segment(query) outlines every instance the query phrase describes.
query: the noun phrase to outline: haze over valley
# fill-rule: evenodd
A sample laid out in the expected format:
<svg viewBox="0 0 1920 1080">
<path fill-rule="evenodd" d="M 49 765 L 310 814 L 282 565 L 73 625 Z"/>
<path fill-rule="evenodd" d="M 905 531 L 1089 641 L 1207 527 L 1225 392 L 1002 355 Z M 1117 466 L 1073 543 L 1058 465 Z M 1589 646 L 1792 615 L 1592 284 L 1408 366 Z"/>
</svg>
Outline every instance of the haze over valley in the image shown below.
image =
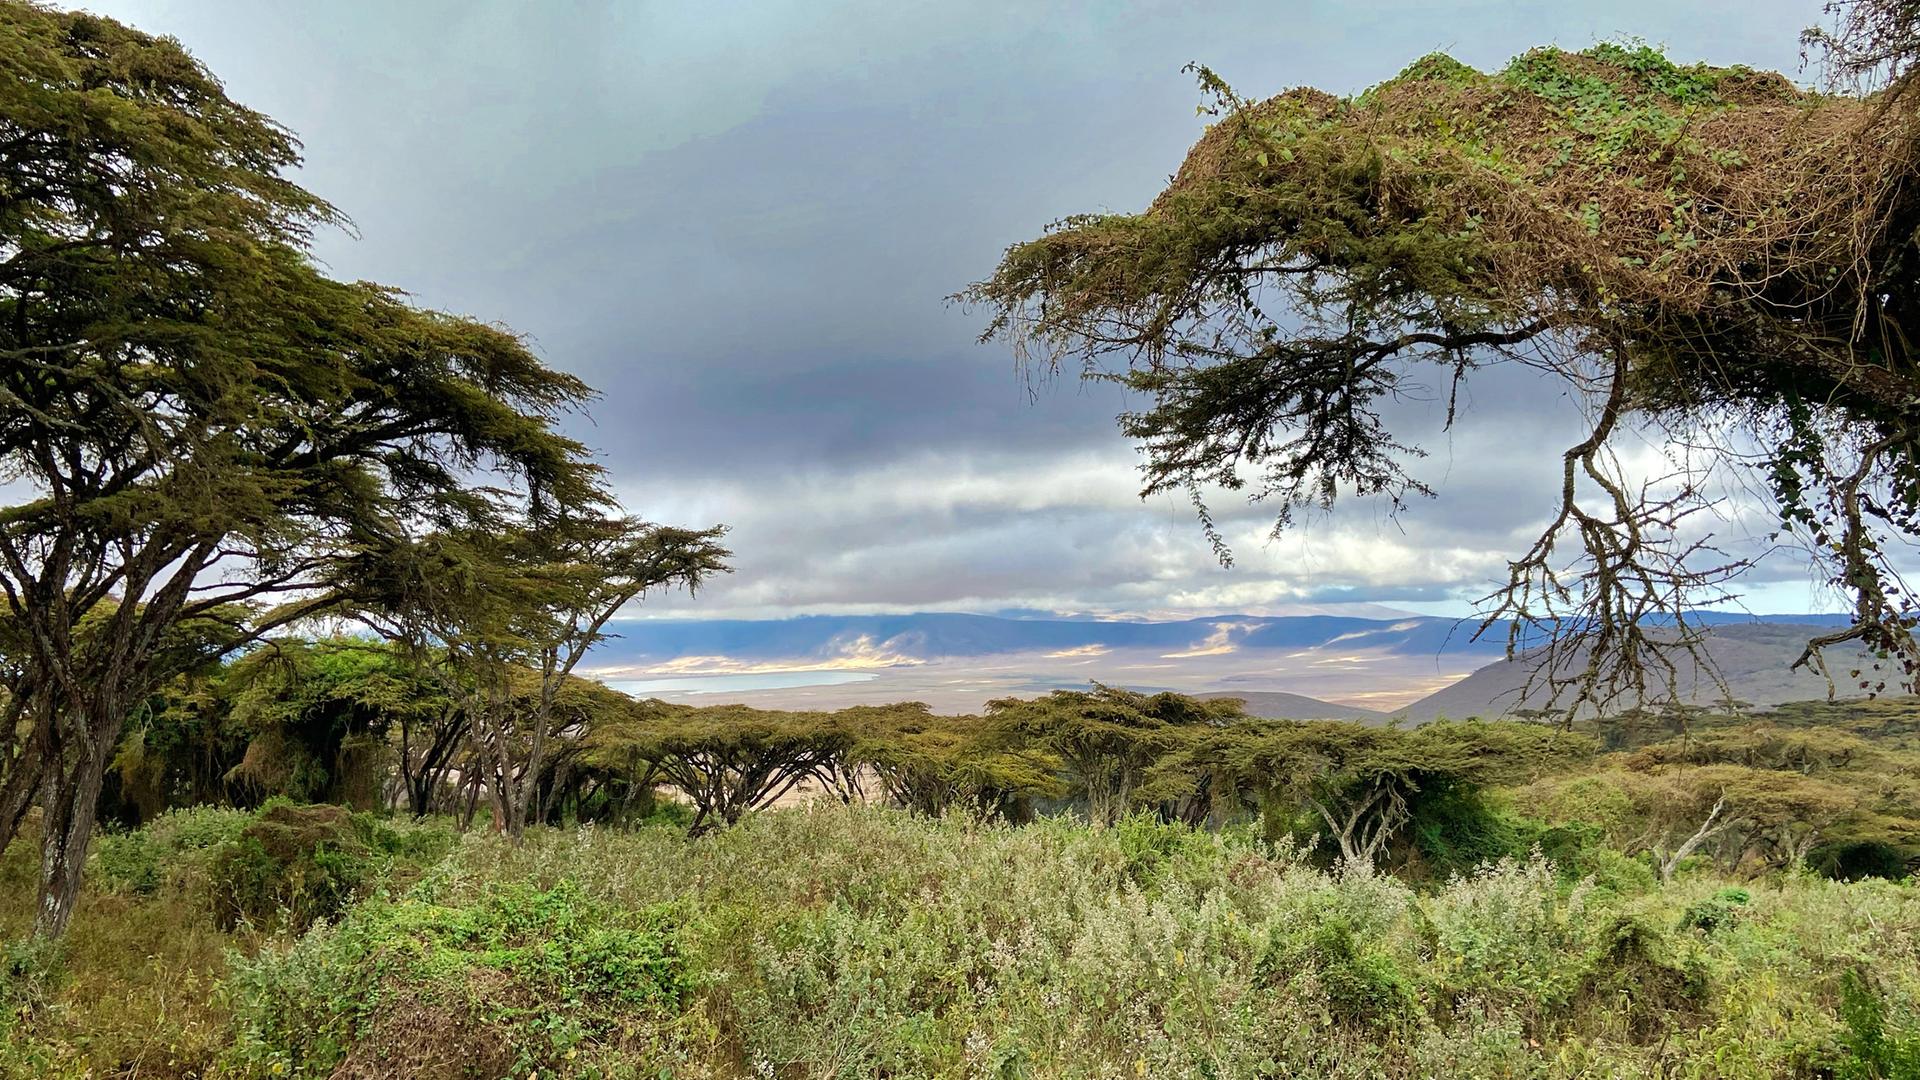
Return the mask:
<svg viewBox="0 0 1920 1080">
<path fill-rule="evenodd" d="M 1230 615 L 1180 620 L 1129 620 L 932 613 L 862 616 L 804 616 L 779 620 L 622 620 L 591 655 L 584 673 L 630 695 L 696 704 L 736 701 L 762 707 L 827 709 L 906 700 L 923 701 L 940 713 L 977 713 L 989 699 L 1085 688 L 1094 682 L 1140 690 L 1253 695 L 1293 694 L 1306 698 L 1272 714 L 1303 718 L 1388 714 L 1407 709 L 1413 718 L 1498 714 L 1533 704 L 1514 695 L 1523 679 L 1503 660 L 1506 642 L 1500 631 L 1474 638 L 1476 622 L 1373 608 L 1365 616 L 1324 614 L 1277 616 Z M 1737 698 L 1759 704 L 1826 695 L 1825 683 L 1816 674 L 1787 670 L 1809 636 L 1845 622 L 1838 616 L 1701 614 L 1700 621 L 1721 630 L 1711 641 L 1738 686 Z M 1710 680 L 1692 679 L 1687 689 L 1703 701 L 1718 696 Z"/>
</svg>

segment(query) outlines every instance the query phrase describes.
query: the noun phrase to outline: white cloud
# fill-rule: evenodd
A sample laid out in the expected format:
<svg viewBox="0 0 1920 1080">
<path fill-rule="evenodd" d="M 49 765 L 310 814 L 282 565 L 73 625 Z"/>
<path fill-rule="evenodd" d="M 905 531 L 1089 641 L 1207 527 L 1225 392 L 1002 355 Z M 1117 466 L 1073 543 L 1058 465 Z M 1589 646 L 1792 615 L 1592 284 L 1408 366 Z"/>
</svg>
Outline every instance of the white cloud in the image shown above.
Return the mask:
<svg viewBox="0 0 1920 1080">
<path fill-rule="evenodd" d="M 862 635 L 838 648 L 834 655 L 823 658 L 797 658 L 767 661 L 746 661 L 723 655 L 682 656 L 659 664 L 642 666 L 632 665 L 605 666 L 582 672 L 596 678 L 631 678 L 637 676 L 731 675 L 839 671 L 866 671 L 923 665 L 926 660 L 896 651 L 890 643 L 876 643 L 870 635 Z"/>
</svg>

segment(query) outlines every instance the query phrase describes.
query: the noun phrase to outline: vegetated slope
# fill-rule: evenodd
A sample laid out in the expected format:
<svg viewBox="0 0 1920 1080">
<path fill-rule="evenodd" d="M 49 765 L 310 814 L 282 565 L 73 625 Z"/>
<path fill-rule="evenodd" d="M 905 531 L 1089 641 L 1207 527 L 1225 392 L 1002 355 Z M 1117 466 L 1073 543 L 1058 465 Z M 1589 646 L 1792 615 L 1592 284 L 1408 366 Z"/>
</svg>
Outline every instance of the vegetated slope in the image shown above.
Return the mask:
<svg viewBox="0 0 1920 1080">
<path fill-rule="evenodd" d="M 0 1013 L 0 1075 L 81 1077 L 105 1062 L 119 1075 L 218 1075 L 247 1080 L 505 1075 L 956 1076 L 1021 1074 L 1047 1076 L 1549 1076 L 1570 1057 L 1594 1075 L 1704 1073 L 1733 1060 L 1743 1076 L 1889 1076 L 1910 1060 L 1920 895 L 1880 882 L 1734 881 L 1702 872 L 1666 886 L 1620 858 L 1566 868 L 1522 856 L 1422 890 L 1389 875 L 1328 873 L 1293 843 L 1134 819 L 1107 830 L 1052 818 L 1015 830 L 857 807 L 751 815 L 737 827 L 691 839 L 677 826 L 531 832 L 523 842 L 477 835 L 441 848 L 419 884 L 369 892 L 320 929 L 236 949 L 172 886 L 108 895 L 99 881 L 76 922 L 72 981 L 48 988 L 59 1006 Z M 0 891 L 0 929 L 21 925 L 23 893 Z M 0 872 L 29 873 L 25 851 L 0 861 Z M 204 944 L 191 952 L 173 944 L 197 933 Z"/>
<path fill-rule="evenodd" d="M 1829 684 L 1815 671 L 1791 669 L 1809 639 L 1827 628 L 1810 624 L 1753 622 L 1716 625 L 1706 631 L 1705 653 L 1735 700 L 1759 706 L 1826 698 Z M 1549 704 L 1543 690 L 1521 696 L 1538 651 L 1514 661 L 1499 660 L 1476 671 L 1472 675 L 1402 709 L 1393 715 L 1419 723 L 1442 717 L 1494 717 Z M 1848 673 L 1858 668 L 1865 676 L 1873 672 L 1872 659 L 1864 650 L 1828 649 L 1828 661 L 1839 697 L 1864 696 Z M 1680 683 L 1684 699 L 1699 706 L 1719 703 L 1723 693 L 1710 674 L 1682 661 Z"/>
<path fill-rule="evenodd" d="M 1243 700 L 1248 716 L 1273 719 L 1336 719 L 1385 724 L 1390 718 L 1388 713 L 1359 707 L 1328 702 L 1304 695 L 1277 691 L 1215 691 L 1194 695 L 1204 700 L 1235 699 Z"/>
</svg>

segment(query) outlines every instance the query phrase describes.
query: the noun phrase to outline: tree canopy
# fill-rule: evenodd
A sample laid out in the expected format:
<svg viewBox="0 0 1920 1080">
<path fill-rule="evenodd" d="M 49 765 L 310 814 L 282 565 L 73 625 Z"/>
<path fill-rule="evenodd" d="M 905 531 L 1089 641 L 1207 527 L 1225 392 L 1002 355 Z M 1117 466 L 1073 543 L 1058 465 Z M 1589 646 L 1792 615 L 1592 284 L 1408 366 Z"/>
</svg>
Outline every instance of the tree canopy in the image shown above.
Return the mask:
<svg viewBox="0 0 1920 1080">
<path fill-rule="evenodd" d="M 1241 701 L 1233 699 L 1202 700 L 1174 693 L 1147 694 L 1095 683 L 1088 691 L 1057 690 L 1036 699 L 1003 698 L 987 703 L 987 720 L 1005 746 L 1031 746 L 1059 759 L 1074 790 L 1086 797 L 1090 819 L 1109 826 L 1136 808 L 1190 795 L 1194 785 L 1184 773 L 1155 770 L 1156 763 L 1184 747 L 1196 733 L 1246 719 Z"/>
<path fill-rule="evenodd" d="M 9 1 L 0 13 L 0 333 L 0 473 L 30 493 L 0 511 L 0 583 L 26 672 L 9 706 L 29 730 L 0 770 L 0 808 L 12 809 L 21 791 L 40 791 L 45 809 L 43 932 L 59 934 L 72 904 L 104 772 L 130 705 L 181 669 L 160 647 L 170 627 L 194 618 L 227 618 L 237 631 L 220 649 L 354 601 L 371 567 L 423 532 L 546 522 L 611 505 L 599 468 L 558 423 L 592 397 L 581 380 L 547 366 L 512 330 L 418 308 L 390 287 L 330 280 L 308 257 L 313 230 L 344 222 L 337 210 L 290 179 L 300 146 L 282 126 L 228 98 L 217 79 L 174 42 L 102 18 Z M 0 816 L 0 847 L 11 837 L 17 817 Z"/>
<path fill-rule="evenodd" d="M 1215 119 L 1162 194 L 1143 213 L 1076 216 L 1009 250 L 993 275 L 960 295 L 992 310 L 987 331 L 1042 362 L 1124 382 L 1147 398 L 1120 426 L 1145 448 L 1144 492 L 1189 492 L 1222 557 L 1230 557 L 1204 503 L 1208 485 L 1279 503 L 1278 529 L 1299 505 L 1330 506 L 1340 492 L 1382 496 L 1397 507 L 1432 490 L 1413 470 L 1420 450 L 1382 420 L 1381 404 L 1429 379 L 1446 387 L 1449 420 L 1474 373 L 1496 363 L 1530 364 L 1563 377 L 1590 405 L 1592 428 L 1563 454 L 1561 491 L 1543 498 L 1545 529 L 1486 607 L 1485 629 L 1505 623 L 1515 650 L 1542 628 L 1555 644 L 1543 671 L 1571 705 L 1652 697 L 1674 651 L 1693 647 L 1685 612 L 1722 596 L 1746 560 L 1717 554 L 1694 517 L 1714 500 L 1701 470 L 1723 460 L 1752 468 L 1779 515 L 1855 602 L 1855 624 L 1809 647 L 1860 639 L 1914 671 L 1913 604 L 1883 546 L 1886 535 L 1912 536 L 1920 503 L 1920 371 L 1909 343 L 1919 334 L 1915 112 L 1902 77 L 1879 95 L 1806 91 L 1777 73 L 1674 63 L 1647 46 L 1606 44 L 1577 53 L 1538 48 L 1487 74 L 1437 54 L 1348 99 L 1305 88 L 1254 103 L 1199 68 Z M 1628 477 L 1608 445 L 1628 424 L 1650 424 L 1710 451 L 1666 479 Z"/>
</svg>

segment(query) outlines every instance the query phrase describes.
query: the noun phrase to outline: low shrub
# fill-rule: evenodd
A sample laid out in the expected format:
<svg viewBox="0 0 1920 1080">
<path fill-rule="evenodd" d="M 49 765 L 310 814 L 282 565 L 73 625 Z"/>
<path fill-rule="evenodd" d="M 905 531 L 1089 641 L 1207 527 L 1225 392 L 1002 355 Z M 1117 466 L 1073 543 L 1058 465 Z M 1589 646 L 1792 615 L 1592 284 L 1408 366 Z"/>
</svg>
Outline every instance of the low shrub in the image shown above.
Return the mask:
<svg viewBox="0 0 1920 1080">
<path fill-rule="evenodd" d="M 1379 1024 L 1409 1020 L 1420 1004 L 1413 982 L 1400 969 L 1391 955 L 1357 941 L 1349 924 L 1335 920 L 1317 926 L 1312 935 L 1312 963 L 1317 976 L 1319 993 L 1325 996 L 1330 1014 L 1337 1020 L 1352 1023 Z"/>
<path fill-rule="evenodd" d="M 1682 914 L 1679 925 L 1681 929 L 1695 929 L 1710 933 L 1730 924 L 1739 916 L 1751 899 L 1751 894 L 1747 889 L 1736 887 L 1727 887 L 1718 890 L 1711 896 L 1689 906 Z"/>
<path fill-rule="evenodd" d="M 670 1065 L 678 1015 L 692 984 L 669 908 L 626 911 L 587 899 L 577 887 L 566 883 L 545 892 L 524 886 L 506 887 L 471 906 L 450 906 L 413 898 L 365 903 L 338 925 L 318 927 L 289 948 L 240 963 L 235 972 L 237 1040 L 226 1064 L 240 1076 L 444 1078 L 541 1074 L 606 1075 L 618 1063 L 630 1070 L 642 1059 Z"/>
<path fill-rule="evenodd" d="M 1525 857 L 1536 838 L 1526 824 L 1505 814 L 1482 788 L 1444 784 L 1436 790 L 1424 791 L 1414 800 L 1405 832 L 1428 877 L 1437 880 L 1472 872 L 1476 867 L 1505 858 Z"/>
<path fill-rule="evenodd" d="M 96 840 L 92 854 L 94 874 L 99 884 L 112 891 L 150 896 L 165 886 L 185 892 L 203 892 L 208 886 L 209 865 L 253 823 L 254 815 L 246 810 L 207 806 L 166 811 L 138 830 L 103 834 Z"/>
<path fill-rule="evenodd" d="M 232 844 L 224 847 L 212 866 L 214 911 L 224 926 L 249 923 L 258 926 L 286 925 L 296 930 L 339 913 L 368 875 L 373 853 L 352 813 L 341 807 L 325 805 L 303 806 L 276 802 L 265 807 Z"/>
<path fill-rule="evenodd" d="M 1708 873 L 1660 886 L 1638 861 L 1587 851 L 1594 870 L 1576 880 L 1544 856 L 1501 860 L 1447 881 L 1409 882 L 1363 868 L 1328 874 L 1287 842 L 1269 843 L 1248 827 L 1207 832 L 1136 817 L 1102 830 L 1055 818 L 1015 828 L 958 817 L 936 820 L 877 808 L 818 807 L 761 814 L 697 838 L 676 827 L 532 829 L 523 841 L 394 826 L 352 815 L 320 814 L 354 837 L 363 872 L 337 917 L 296 937 L 216 932 L 208 913 L 164 886 L 152 894 L 95 888 L 82 898 L 59 979 L 20 984 L 34 997 L 0 1033 L 0 1076 L 411 1077 L 501 1076 L 609 1080 L 616 1077 L 1252 1076 L 1379 1077 L 1901 1077 L 1920 1033 L 1920 889 L 1882 880 L 1846 884 L 1800 874 L 1737 883 Z M 9 928 L 31 917 L 30 889 L 0 896 Z"/>
<path fill-rule="evenodd" d="M 37 938 L 0 940 L 0 1028 L 9 1028 L 23 1021 L 48 1002 L 51 990 L 59 984 L 64 968 L 62 951 L 57 943 Z"/>
<path fill-rule="evenodd" d="M 1606 920 L 1599 928 L 1593 944 L 1579 966 L 1584 967 L 1576 1006 L 1601 1019 L 1618 1033 L 1635 1042 L 1655 1041 L 1695 1019 L 1711 990 L 1711 979 L 1699 957 L 1664 929 L 1646 918 L 1620 913 Z"/>
<path fill-rule="evenodd" d="M 354 897 L 376 882 L 396 883 L 395 872 L 428 864 L 441 856 L 451 843 L 451 833 L 434 825 L 391 825 L 369 815 L 330 805 L 301 805 L 277 799 L 266 804 L 235 837 L 220 847 L 209 868 L 212 907 L 221 924 L 302 930 L 317 921 L 336 917 Z"/>
<path fill-rule="evenodd" d="M 1840 1014 L 1846 1028 L 1843 1040 L 1848 1055 L 1836 1071 L 1837 1080 L 1920 1080 L 1920 1018 L 1910 1006 L 1900 1015 L 1891 1010 L 1886 995 L 1870 977 L 1857 970 L 1849 970 L 1842 976 Z"/>
</svg>

